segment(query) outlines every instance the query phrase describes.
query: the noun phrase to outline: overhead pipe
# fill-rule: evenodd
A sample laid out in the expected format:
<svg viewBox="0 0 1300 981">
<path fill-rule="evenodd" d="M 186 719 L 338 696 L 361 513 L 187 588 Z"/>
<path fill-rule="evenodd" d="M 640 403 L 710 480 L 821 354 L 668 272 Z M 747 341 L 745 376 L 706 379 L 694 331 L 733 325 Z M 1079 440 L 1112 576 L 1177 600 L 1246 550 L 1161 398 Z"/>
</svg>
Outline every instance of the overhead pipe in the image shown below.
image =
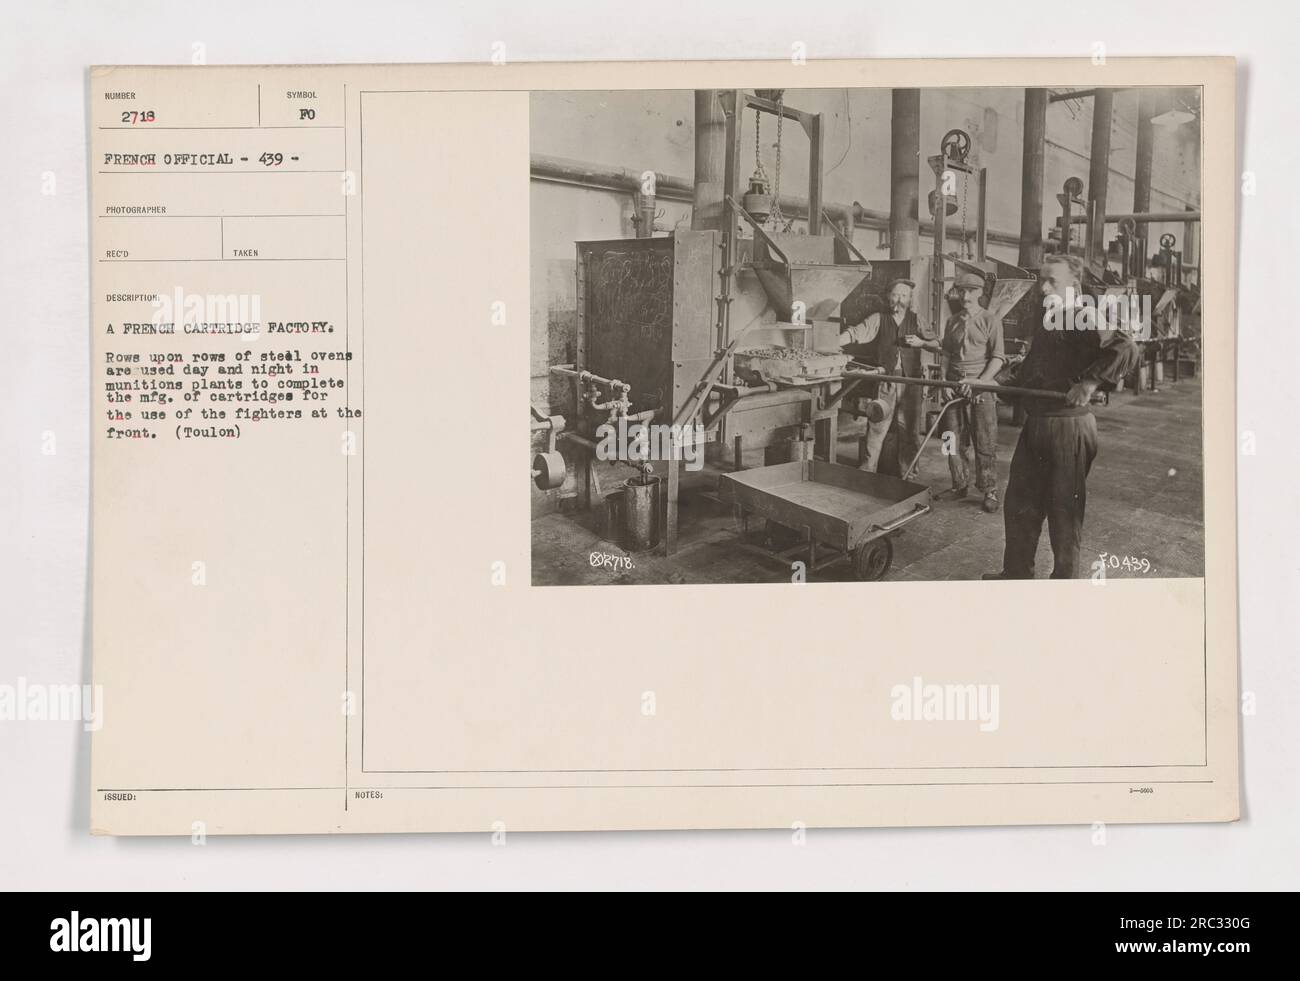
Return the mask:
<svg viewBox="0 0 1300 981">
<path fill-rule="evenodd" d="M 530 171 L 533 179 L 572 184 L 589 188 L 636 193 L 641 192 L 643 171 L 636 171 L 621 167 L 589 163 L 583 161 L 540 154 L 531 154 Z M 654 171 L 656 196 L 685 203 L 694 202 L 694 186 L 690 180 Z"/>
<path fill-rule="evenodd" d="M 593 189 L 632 193 L 640 192 L 641 172 L 617 166 L 598 164 L 541 154 L 533 154 L 530 159 L 530 172 L 532 179 L 547 182 L 567 184 Z M 891 218 L 887 212 L 867 208 L 856 202 L 849 204 L 823 201 L 823 208 L 839 223 L 851 215 L 854 228 L 888 232 Z M 694 184 L 687 179 L 655 171 L 657 198 L 691 205 L 694 201 Z M 808 199 L 783 195 L 780 199 L 781 209 L 789 217 L 808 218 Z M 1017 248 L 1020 240 L 1018 234 L 989 228 L 988 242 Z M 951 228 L 946 237 L 958 241 L 963 239 L 959 228 Z M 927 234 L 929 229 L 922 229 L 922 234 Z M 1180 222 L 1187 216 L 1180 214 Z M 967 237 L 974 238 L 973 231 Z"/>
<path fill-rule="evenodd" d="M 1139 213 L 1112 213 L 1104 215 L 1103 220 L 1104 224 L 1113 224 L 1131 220 L 1139 225 L 1146 223 L 1173 223 L 1200 222 L 1202 212 L 1194 210 L 1188 211 Z M 1071 224 L 1085 223 L 1087 219 L 1085 215 L 1071 214 Z"/>
</svg>

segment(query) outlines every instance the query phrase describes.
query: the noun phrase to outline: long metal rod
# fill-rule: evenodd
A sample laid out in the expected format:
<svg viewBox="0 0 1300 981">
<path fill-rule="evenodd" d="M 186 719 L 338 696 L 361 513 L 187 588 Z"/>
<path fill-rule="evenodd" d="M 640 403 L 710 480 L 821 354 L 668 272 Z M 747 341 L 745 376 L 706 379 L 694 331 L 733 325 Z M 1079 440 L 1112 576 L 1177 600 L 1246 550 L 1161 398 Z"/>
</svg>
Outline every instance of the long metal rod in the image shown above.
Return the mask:
<svg viewBox="0 0 1300 981">
<path fill-rule="evenodd" d="M 595 453 L 599 444 L 595 441 L 587 438 L 575 433 L 566 431 L 558 434 L 558 439 L 561 441 L 572 443 L 594 453 Z"/>
<path fill-rule="evenodd" d="M 777 390 L 776 383 L 769 382 L 758 386 L 750 386 L 732 385 L 717 383 L 713 386 L 713 390 L 725 395 L 740 397 L 761 394 L 768 394 Z"/>
<path fill-rule="evenodd" d="M 862 378 L 846 380 L 834 394 L 828 398 L 822 407 L 822 411 L 827 411 L 838 405 L 841 401 L 861 384 Z"/>
<path fill-rule="evenodd" d="M 943 420 L 945 415 L 951 407 L 965 401 L 965 399 L 959 397 L 948 401 L 941 407 L 929 429 L 908 466 L 901 476 L 903 480 L 908 480 L 915 472 L 918 463 L 928 443 Z"/>
<path fill-rule="evenodd" d="M 848 370 L 843 373 L 843 377 L 868 381 L 880 381 L 901 384 L 918 385 L 926 387 L 955 388 L 967 384 L 973 391 L 1001 393 L 1009 396 L 1038 398 L 1064 402 L 1066 398 L 1066 393 L 1057 391 L 1016 387 L 975 381 L 934 380 L 891 375 L 862 371 Z"/>
<path fill-rule="evenodd" d="M 671 422 L 672 426 L 681 426 L 698 414 L 706 403 L 713 388 L 718 383 L 717 374 L 726 364 L 741 338 L 737 337 L 724 349 L 718 352 L 713 360 L 700 378 L 692 392 L 683 403 L 678 412 Z"/>
</svg>

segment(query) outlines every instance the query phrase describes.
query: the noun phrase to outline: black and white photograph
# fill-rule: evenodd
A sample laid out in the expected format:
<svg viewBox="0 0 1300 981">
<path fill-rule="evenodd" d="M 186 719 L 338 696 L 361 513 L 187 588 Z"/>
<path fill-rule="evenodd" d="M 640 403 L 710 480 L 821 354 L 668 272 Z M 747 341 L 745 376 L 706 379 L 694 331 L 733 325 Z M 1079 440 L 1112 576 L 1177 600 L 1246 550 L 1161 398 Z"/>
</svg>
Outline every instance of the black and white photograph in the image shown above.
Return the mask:
<svg viewBox="0 0 1300 981">
<path fill-rule="evenodd" d="M 993 957 L 1008 965 L 1234 963 L 1283 948 L 1280 897 L 1300 886 L 1297 541 L 1291 397 L 1300 336 L 1289 324 L 1300 143 L 1296 6 L 1250 0 L 1223 7 L 1096 0 L 1077 8 L 1006 3 L 717 0 L 699 5 L 314 0 L 4 0 L 0 96 L 6 102 L 0 402 L 5 441 L 0 726 L 0 890 L 19 900 L 0 924 L 6 963 L 87 971 L 290 968 L 383 971 L 433 941 L 418 892 L 878 893 L 875 934 L 920 952 L 931 974 Z"/>
<path fill-rule="evenodd" d="M 855 88 L 533 92 L 530 113 L 532 583 L 538 585 L 1199 577 L 1204 568 L 1200 234 L 1202 132 L 1200 88 L 1142 86 L 1129 88 Z"/>
</svg>

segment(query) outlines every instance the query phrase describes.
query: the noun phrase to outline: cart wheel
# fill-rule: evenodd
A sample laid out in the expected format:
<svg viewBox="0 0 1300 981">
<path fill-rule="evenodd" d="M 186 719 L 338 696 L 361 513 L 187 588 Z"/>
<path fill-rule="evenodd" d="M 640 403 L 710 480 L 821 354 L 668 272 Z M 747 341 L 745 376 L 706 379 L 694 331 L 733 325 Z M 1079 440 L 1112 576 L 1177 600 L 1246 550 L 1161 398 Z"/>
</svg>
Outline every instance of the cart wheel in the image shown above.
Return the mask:
<svg viewBox="0 0 1300 981">
<path fill-rule="evenodd" d="M 887 537 L 881 537 L 859 546 L 853 553 L 853 570 L 856 578 L 860 581 L 878 581 L 884 578 L 891 566 L 893 555 L 892 541 Z"/>
<path fill-rule="evenodd" d="M 774 551 L 781 551 L 799 544 L 803 539 L 802 533 L 773 520 L 767 519 L 765 524 L 764 537 L 767 547 Z"/>
</svg>

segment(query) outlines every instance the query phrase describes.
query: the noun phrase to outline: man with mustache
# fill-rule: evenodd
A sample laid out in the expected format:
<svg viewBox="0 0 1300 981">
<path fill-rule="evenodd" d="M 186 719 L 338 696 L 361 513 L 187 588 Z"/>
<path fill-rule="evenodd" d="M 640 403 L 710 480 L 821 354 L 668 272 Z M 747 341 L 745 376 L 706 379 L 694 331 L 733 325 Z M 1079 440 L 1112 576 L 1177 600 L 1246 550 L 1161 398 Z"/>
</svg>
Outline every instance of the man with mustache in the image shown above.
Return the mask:
<svg viewBox="0 0 1300 981">
<path fill-rule="evenodd" d="M 876 363 L 888 374 L 922 377 L 921 353 L 923 349 L 937 350 L 937 335 L 911 308 L 915 283 L 906 279 L 896 279 L 890 284 L 887 295 L 889 312 L 871 314 L 861 323 L 841 332 L 839 345 L 877 343 Z M 882 421 L 869 423 L 865 439 L 865 454 L 860 469 L 877 472 L 883 443 L 897 412 L 899 419 L 898 455 L 901 473 L 921 446 L 924 391 L 921 386 L 882 382 L 878 387 L 877 398 L 887 407 Z"/>
</svg>

